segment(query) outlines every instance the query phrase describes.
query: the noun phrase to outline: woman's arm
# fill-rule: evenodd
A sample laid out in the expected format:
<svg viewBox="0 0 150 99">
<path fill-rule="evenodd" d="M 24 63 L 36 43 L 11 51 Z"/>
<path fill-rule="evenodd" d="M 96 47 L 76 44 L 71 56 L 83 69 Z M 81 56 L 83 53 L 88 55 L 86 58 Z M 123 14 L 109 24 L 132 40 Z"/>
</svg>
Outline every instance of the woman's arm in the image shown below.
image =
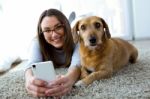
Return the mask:
<svg viewBox="0 0 150 99">
<path fill-rule="evenodd" d="M 38 38 L 34 38 L 31 42 L 30 47 L 29 45 L 28 56 L 28 62 L 26 67 L 25 70 L 29 68 L 30 68 L 32 63 L 41 62 L 42 62 L 42 55 L 40 49 L 39 43 L 37 39 Z"/>
<path fill-rule="evenodd" d="M 27 92 L 33 95 L 34 96 L 46 96 L 45 93 L 46 87 L 45 87 L 47 83 L 44 81 L 36 79 L 35 78 L 33 75 L 32 71 L 31 66 L 32 63 L 41 62 L 42 60 L 42 56 L 40 50 L 39 44 L 37 38 L 34 38 L 31 43 L 29 50 L 28 63 L 27 67 L 25 69 L 25 85 Z"/>
<path fill-rule="evenodd" d="M 67 74 L 65 75 L 69 78 L 70 78 L 71 81 L 72 79 L 72 83 L 75 84 L 75 82 L 79 79 L 81 70 L 80 67 L 77 67 L 69 69 Z"/>
</svg>

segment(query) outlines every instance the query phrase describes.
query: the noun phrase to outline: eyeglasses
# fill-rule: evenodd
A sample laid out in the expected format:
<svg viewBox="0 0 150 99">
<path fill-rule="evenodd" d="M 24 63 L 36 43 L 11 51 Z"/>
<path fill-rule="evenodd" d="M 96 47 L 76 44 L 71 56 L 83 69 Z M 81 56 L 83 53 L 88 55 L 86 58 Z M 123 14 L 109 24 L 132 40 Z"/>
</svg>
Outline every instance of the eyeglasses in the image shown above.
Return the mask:
<svg viewBox="0 0 150 99">
<path fill-rule="evenodd" d="M 54 29 L 50 29 L 48 28 L 43 31 L 43 33 L 53 33 L 51 32 L 61 33 L 64 27 L 64 24 L 59 24 L 55 26 Z"/>
</svg>

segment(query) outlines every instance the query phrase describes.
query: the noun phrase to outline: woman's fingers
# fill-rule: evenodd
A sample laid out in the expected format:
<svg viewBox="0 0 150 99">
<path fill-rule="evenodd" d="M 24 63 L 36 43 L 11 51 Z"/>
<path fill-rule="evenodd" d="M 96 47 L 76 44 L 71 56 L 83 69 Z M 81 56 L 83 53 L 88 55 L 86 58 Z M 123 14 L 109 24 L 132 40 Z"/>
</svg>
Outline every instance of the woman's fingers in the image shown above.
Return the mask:
<svg viewBox="0 0 150 99">
<path fill-rule="evenodd" d="M 48 88 L 36 86 L 31 84 L 31 85 L 27 87 L 27 92 L 28 90 L 29 94 L 31 94 L 36 97 L 39 96 L 46 96 L 45 92 L 47 89 Z"/>
<path fill-rule="evenodd" d="M 61 96 L 69 92 L 72 88 L 72 87 L 69 83 L 65 83 L 63 86 L 63 84 L 52 88 L 46 91 L 46 94 L 49 96 Z"/>
<path fill-rule="evenodd" d="M 61 79 L 56 80 L 56 81 L 49 84 L 48 87 L 49 88 L 46 92 L 46 94 L 50 94 L 59 93 L 59 92 L 64 90 L 65 88 L 69 87 L 66 79 L 66 82 L 65 80 L 60 78 Z"/>
<path fill-rule="evenodd" d="M 72 89 L 72 84 L 73 86 L 72 80 L 71 80 L 66 76 L 62 76 L 64 77 L 60 77 L 53 81 L 48 84 L 48 88 L 50 88 L 44 93 L 48 96 L 62 96 L 66 94 Z"/>
<path fill-rule="evenodd" d="M 35 85 L 31 85 L 27 88 L 30 90 L 40 93 L 45 93 L 45 92 L 47 89 L 48 88 L 36 86 Z"/>
<path fill-rule="evenodd" d="M 31 82 L 29 83 L 39 86 L 43 87 L 41 86 L 46 86 L 48 83 L 45 81 L 37 79 L 33 77 L 31 81 L 30 79 Z"/>
<path fill-rule="evenodd" d="M 39 89 L 37 88 L 33 85 L 30 85 L 27 89 L 28 93 L 33 95 L 35 97 L 41 96 L 45 96 L 45 92 L 44 94 L 45 91 L 42 89 L 37 90 Z"/>
<path fill-rule="evenodd" d="M 34 96 L 35 97 L 41 97 L 45 96 L 45 93 L 39 93 L 31 90 L 27 92 L 30 92 L 28 93 Z"/>
<path fill-rule="evenodd" d="M 64 88 L 60 85 L 49 89 L 44 93 L 46 94 L 50 94 L 48 95 L 52 94 L 57 93 L 63 90 Z"/>
<path fill-rule="evenodd" d="M 26 83 L 26 88 L 29 94 L 31 94 L 36 97 L 39 96 L 45 96 L 45 92 L 48 88 L 44 86 L 46 85 L 45 81 L 40 80 L 36 79 L 33 77 L 27 82 Z"/>
<path fill-rule="evenodd" d="M 50 87 L 63 84 L 67 83 L 68 80 L 69 79 L 63 76 L 62 76 L 60 77 L 59 77 L 55 80 L 49 83 L 49 87 Z"/>
<path fill-rule="evenodd" d="M 53 96 L 57 96 L 56 97 L 62 96 L 66 94 L 71 91 L 72 88 L 65 88 L 65 89 L 56 93 L 52 94 L 49 95 Z"/>
</svg>

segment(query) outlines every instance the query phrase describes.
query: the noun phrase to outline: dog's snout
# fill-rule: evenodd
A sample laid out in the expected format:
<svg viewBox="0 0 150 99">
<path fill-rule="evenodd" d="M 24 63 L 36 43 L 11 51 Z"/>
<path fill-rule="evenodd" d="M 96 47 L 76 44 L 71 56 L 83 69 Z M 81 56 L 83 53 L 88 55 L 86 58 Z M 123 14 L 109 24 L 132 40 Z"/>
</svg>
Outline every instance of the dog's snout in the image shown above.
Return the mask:
<svg viewBox="0 0 150 99">
<path fill-rule="evenodd" d="M 94 36 L 92 36 L 89 40 L 93 47 L 96 43 L 96 37 Z"/>
</svg>

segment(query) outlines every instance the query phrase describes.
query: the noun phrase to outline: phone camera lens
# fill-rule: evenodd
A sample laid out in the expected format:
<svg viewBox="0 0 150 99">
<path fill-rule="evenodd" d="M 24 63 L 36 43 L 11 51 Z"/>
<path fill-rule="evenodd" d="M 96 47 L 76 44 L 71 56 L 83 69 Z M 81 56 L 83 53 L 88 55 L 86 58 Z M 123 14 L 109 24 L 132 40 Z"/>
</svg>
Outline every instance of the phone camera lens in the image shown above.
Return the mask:
<svg viewBox="0 0 150 99">
<path fill-rule="evenodd" d="M 36 65 L 32 65 L 33 68 L 36 68 Z"/>
</svg>

